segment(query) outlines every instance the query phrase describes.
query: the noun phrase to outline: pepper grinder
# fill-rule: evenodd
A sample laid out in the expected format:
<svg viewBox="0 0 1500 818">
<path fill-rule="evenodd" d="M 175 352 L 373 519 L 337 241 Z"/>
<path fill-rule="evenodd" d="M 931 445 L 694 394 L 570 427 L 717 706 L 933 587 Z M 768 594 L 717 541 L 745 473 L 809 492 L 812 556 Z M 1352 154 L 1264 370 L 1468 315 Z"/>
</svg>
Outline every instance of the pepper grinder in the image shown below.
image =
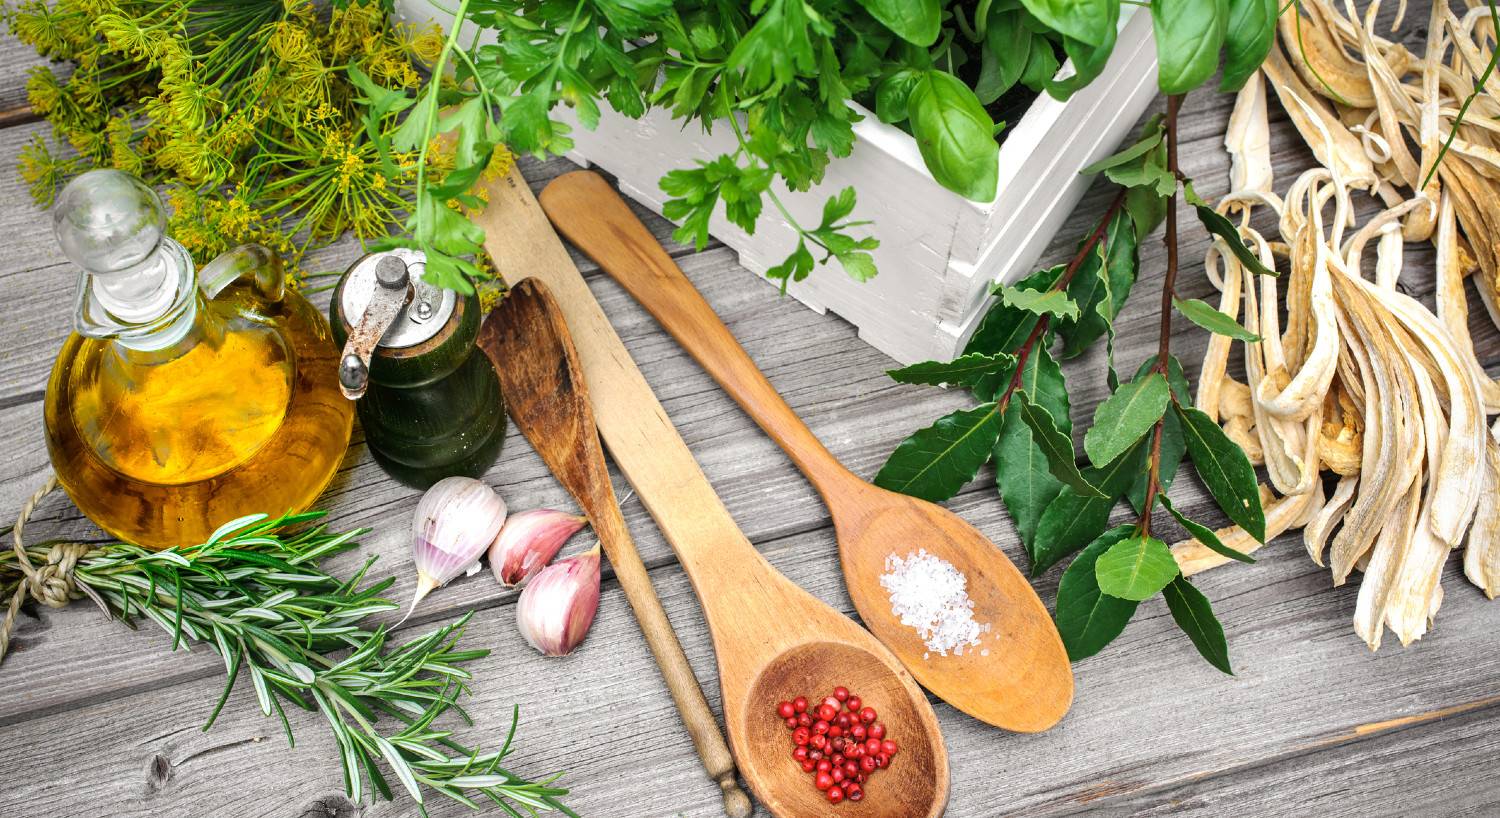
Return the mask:
<svg viewBox="0 0 1500 818">
<path fill-rule="evenodd" d="M 424 282 L 425 255 L 418 251 L 400 248 L 363 256 L 339 280 L 329 309 L 335 340 L 343 347 L 338 376 L 344 396 L 354 401 L 371 453 L 386 472 L 404 484 L 422 489 L 447 476 L 480 477 L 497 458 L 506 435 L 506 414 L 496 374 L 487 356 L 473 354 L 482 315 L 477 294 L 462 295 Z"/>
</svg>

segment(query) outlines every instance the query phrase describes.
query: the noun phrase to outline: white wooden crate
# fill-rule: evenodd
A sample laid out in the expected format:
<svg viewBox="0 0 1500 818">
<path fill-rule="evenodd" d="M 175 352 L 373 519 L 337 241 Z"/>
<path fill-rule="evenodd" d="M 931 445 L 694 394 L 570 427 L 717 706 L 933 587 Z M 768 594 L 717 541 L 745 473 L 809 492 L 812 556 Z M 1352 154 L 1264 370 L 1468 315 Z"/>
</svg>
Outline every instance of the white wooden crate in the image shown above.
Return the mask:
<svg viewBox="0 0 1500 818">
<path fill-rule="evenodd" d="M 1042 94 L 1007 132 L 999 154 L 998 196 L 990 203 L 975 203 L 939 185 L 928 172 L 913 138 L 861 108 L 852 155 L 830 162 L 822 185 L 806 193 L 790 192 L 778 182 L 775 187 L 791 214 L 804 225 L 816 224 L 829 193 L 854 185 L 859 203 L 853 217 L 875 222 L 868 229 L 882 241 L 874 256 L 880 274 L 864 284 L 850 279 L 834 261 L 788 287 L 788 293 L 819 312 L 831 311 L 857 326 L 861 338 L 901 363 L 953 357 L 965 343 L 990 302 L 989 284 L 1027 275 L 1090 184 L 1078 171 L 1114 150 L 1151 102 L 1156 90 L 1156 62 L 1150 15 L 1125 5 L 1117 44 L 1103 75 L 1064 103 Z M 725 127 L 705 135 L 697 124 L 674 122 L 667 111 L 655 109 L 636 121 L 604 107 L 596 130 L 584 129 L 563 106 L 554 115 L 573 124 L 574 161 L 599 167 L 617 177 L 621 191 L 660 214 L 666 199 L 658 184 L 664 173 L 735 150 L 734 138 Z M 783 260 L 796 244 L 796 233 L 774 208 L 766 207 L 752 236 L 717 213 L 710 222 L 710 233 L 738 252 L 742 265 L 758 274 Z M 418 22 L 432 16 L 428 0 L 397 0 L 405 18 Z"/>
</svg>

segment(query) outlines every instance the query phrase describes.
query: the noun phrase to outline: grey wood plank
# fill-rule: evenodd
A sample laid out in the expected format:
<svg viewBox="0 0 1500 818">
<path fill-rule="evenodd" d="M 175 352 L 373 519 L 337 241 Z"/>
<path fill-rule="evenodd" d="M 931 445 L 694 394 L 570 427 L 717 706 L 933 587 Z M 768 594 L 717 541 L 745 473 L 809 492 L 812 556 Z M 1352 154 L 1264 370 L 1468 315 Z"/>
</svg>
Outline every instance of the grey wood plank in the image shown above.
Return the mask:
<svg viewBox="0 0 1500 818">
<path fill-rule="evenodd" d="M 40 56 L 30 47 L 14 37 L 7 25 L 0 29 L 0 118 L 6 118 L 30 115 L 26 91 L 26 81 L 31 71 L 38 66 L 45 66 L 61 76 L 72 72 L 66 64 L 50 61 Z"/>
<path fill-rule="evenodd" d="M 1300 558 L 1296 542 L 1282 541 L 1257 566 L 1213 572 L 1199 580 L 1225 621 L 1239 676 L 1226 678 L 1199 661 L 1159 602 L 1148 603 L 1117 644 L 1076 667 L 1080 691 L 1072 713 L 1054 730 L 1037 736 L 1006 735 L 937 704 L 955 775 L 950 814 L 958 816 L 1065 811 L 1244 769 L 1248 760 L 1350 743 L 1369 725 L 1430 713 L 1434 702 L 1474 702 L 1495 694 L 1500 664 L 1481 637 L 1493 620 L 1493 608 L 1451 570 L 1445 579 L 1450 596 L 1435 634 L 1414 649 L 1371 654 L 1348 632 L 1354 589 L 1327 590 L 1324 572 Z M 213 677 L 168 686 L 155 681 L 182 657 L 167 656 L 165 634 L 113 636 L 112 643 L 148 640 L 159 650 L 157 665 L 143 665 L 138 690 L 0 729 L 0 763 L 27 770 L 24 780 L 0 794 L 0 809 L 63 815 L 93 814 L 106 805 L 112 814 L 190 815 L 207 801 L 231 812 L 296 815 L 316 800 L 336 795 L 341 781 L 318 715 L 294 713 L 298 750 L 283 747 L 276 724 L 258 715 L 248 691 L 239 691 L 212 733 L 194 731 L 219 688 Z M 574 657 L 554 662 L 535 659 L 511 628 L 508 605 L 479 611 L 467 638 L 496 652 L 480 663 L 471 710 L 490 737 L 502 730 L 511 702 L 522 702 L 524 722 L 515 767 L 535 774 L 565 767 L 581 790 L 573 806 L 586 814 L 714 814 L 717 795 L 698 769 L 619 595 L 610 584 L 593 634 Z M 764 550 L 775 566 L 840 610 L 850 611 L 833 554 L 831 531 L 819 530 L 777 541 Z M 712 703 L 717 703 L 710 645 L 685 580 L 674 565 L 656 570 L 654 578 Z M 992 532 L 1003 512 L 994 501 L 972 494 L 956 504 L 958 512 Z M 157 752 L 169 759 L 167 781 L 153 787 L 149 775 L 164 776 Z M 8 673 L 2 680 L 8 697 L 25 692 Z M 371 808 L 370 815 L 407 814 L 398 806 Z M 119 635 L 118 625 L 95 625 L 100 637 Z M 277 786 L 235 786 L 237 781 L 277 781 Z M 1442 782 L 1428 781 L 1425 793 L 1439 797 Z M 1051 595 L 1055 576 L 1043 581 L 1042 594 Z M 85 735 L 91 751 L 77 753 Z"/>
<path fill-rule="evenodd" d="M 1292 814 L 1314 814 L 1330 818 L 1380 816 L 1479 816 L 1500 814 L 1500 781 L 1494 776 L 1495 760 L 1500 751 L 1496 708 L 1488 707 L 1427 719 L 1413 726 L 1376 733 L 1370 737 L 1325 749 L 1314 749 L 1272 762 L 1247 765 L 1247 769 L 1207 779 L 1194 779 L 1177 786 L 1132 796 L 1102 807 L 1089 802 L 1078 811 L 1093 814 L 1145 816 L 1278 816 Z"/>
</svg>

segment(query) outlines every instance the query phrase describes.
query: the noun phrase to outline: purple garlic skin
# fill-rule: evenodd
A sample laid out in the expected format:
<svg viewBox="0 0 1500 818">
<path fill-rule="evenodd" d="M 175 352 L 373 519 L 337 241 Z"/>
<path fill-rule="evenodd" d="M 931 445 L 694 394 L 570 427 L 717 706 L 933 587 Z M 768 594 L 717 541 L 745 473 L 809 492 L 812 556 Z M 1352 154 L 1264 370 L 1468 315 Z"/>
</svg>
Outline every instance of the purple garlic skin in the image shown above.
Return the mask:
<svg viewBox="0 0 1500 818">
<path fill-rule="evenodd" d="M 414 565 L 417 572 L 417 588 L 407 617 L 419 601 L 434 589 L 442 586 L 475 564 L 502 529 L 507 515 L 506 503 L 487 485 L 471 478 L 455 476 L 440 480 L 427 490 L 418 503 L 412 527 Z"/>
<path fill-rule="evenodd" d="M 583 641 L 595 617 L 599 603 L 601 579 L 600 553 L 597 547 L 591 551 L 559 561 L 545 568 L 527 583 L 517 603 L 517 627 L 526 641 L 543 654 L 549 656 L 567 655 Z"/>
<path fill-rule="evenodd" d="M 498 582 L 506 586 L 515 586 L 533 577 L 547 565 L 571 536 L 583 527 L 587 521 L 585 517 L 551 509 L 533 509 L 509 516 L 488 551 L 489 564 Z"/>
</svg>

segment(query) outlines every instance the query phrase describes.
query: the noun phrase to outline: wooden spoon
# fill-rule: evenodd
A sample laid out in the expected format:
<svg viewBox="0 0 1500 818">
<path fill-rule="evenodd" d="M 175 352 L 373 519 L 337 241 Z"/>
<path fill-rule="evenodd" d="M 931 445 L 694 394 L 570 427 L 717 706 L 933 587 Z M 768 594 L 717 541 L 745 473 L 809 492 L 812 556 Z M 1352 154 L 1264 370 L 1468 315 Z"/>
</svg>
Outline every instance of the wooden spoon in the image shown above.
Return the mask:
<svg viewBox="0 0 1500 818">
<path fill-rule="evenodd" d="M 541 206 L 557 229 L 632 294 L 792 459 L 823 497 L 834 521 L 847 588 L 866 626 L 895 653 L 922 684 L 961 711 L 993 725 L 1024 733 L 1045 730 L 1060 720 L 1072 703 L 1073 681 L 1068 658 L 1049 614 L 1030 585 L 999 548 L 959 517 L 935 504 L 875 487 L 848 471 L 822 445 L 776 392 L 710 307 L 607 181 L 593 172 L 575 171 L 556 178 L 540 195 Z M 961 655 L 941 655 L 929 649 L 915 629 L 900 622 L 880 581 L 890 554 L 904 556 L 920 549 L 949 562 L 965 575 L 976 621 L 990 626 L 978 646 L 966 647 Z"/>
<path fill-rule="evenodd" d="M 615 462 L 637 492 L 679 558 L 702 605 L 716 652 L 725 723 L 740 771 L 758 799 L 781 818 L 827 817 L 831 806 L 791 756 L 791 735 L 774 710 L 778 702 L 799 696 L 821 697 L 842 683 L 876 709 L 900 749 L 888 768 L 869 779 L 862 802 L 844 802 L 837 810 L 845 818 L 933 818 L 943 812 L 949 793 L 949 766 L 938 723 L 924 694 L 893 654 L 866 631 L 783 577 L 749 543 L 720 501 L 541 212 L 523 178 L 513 169 L 510 175 L 489 185 L 489 206 L 478 219 L 487 234 L 486 248 L 501 274 L 517 278 L 526 273 L 547 284 L 565 318 L 591 394 L 599 430 Z"/>
<path fill-rule="evenodd" d="M 544 284 L 528 278 L 520 282 L 482 324 L 477 343 L 494 365 L 511 416 L 555 477 L 573 495 L 588 518 L 628 600 L 706 770 L 722 790 L 725 812 L 731 818 L 748 818 L 753 806 L 739 788 L 732 758 L 620 513 L 599 440 L 584 378 L 562 315 Z"/>
</svg>

